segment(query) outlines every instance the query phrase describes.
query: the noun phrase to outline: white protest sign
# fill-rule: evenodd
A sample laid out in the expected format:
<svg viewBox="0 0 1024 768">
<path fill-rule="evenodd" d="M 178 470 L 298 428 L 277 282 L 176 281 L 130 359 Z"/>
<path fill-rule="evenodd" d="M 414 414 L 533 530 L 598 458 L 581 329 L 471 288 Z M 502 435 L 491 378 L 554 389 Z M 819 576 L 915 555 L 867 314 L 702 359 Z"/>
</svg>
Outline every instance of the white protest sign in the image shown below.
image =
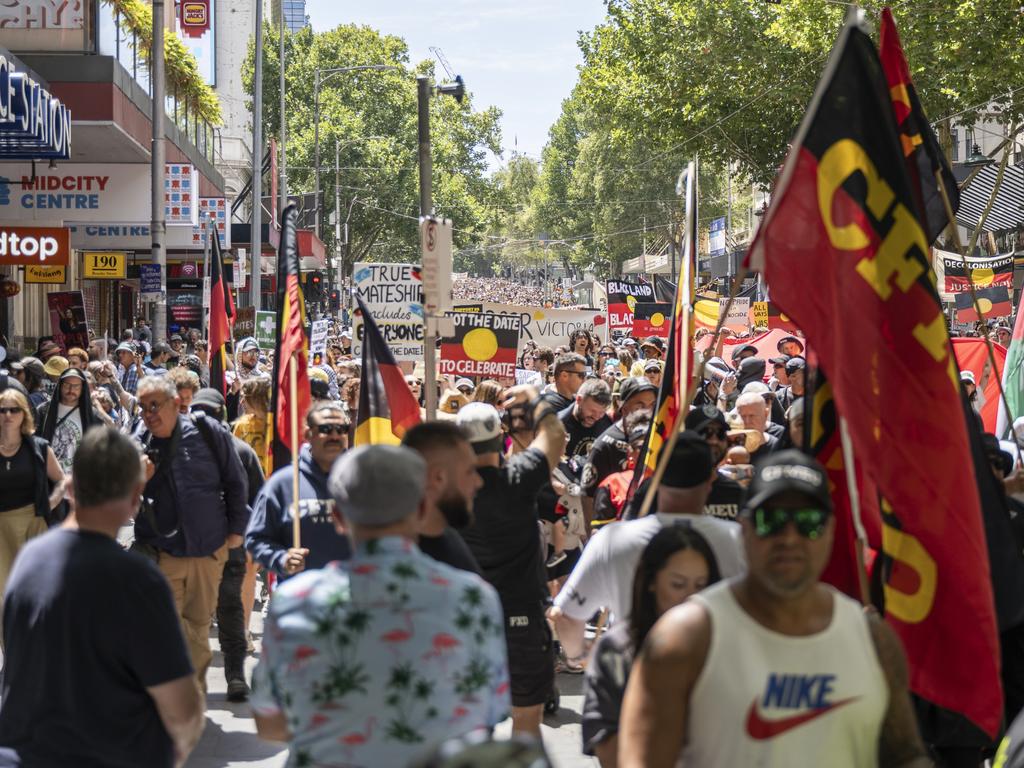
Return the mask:
<svg viewBox="0 0 1024 768">
<path fill-rule="evenodd" d="M 311 323 L 310 344 L 310 354 L 313 365 L 320 365 L 326 352 L 327 338 L 329 327 L 329 319 L 321 319 Z"/>
<path fill-rule="evenodd" d="M 725 319 L 724 323 L 724 327 L 734 330 L 738 330 L 745 331 L 749 329 L 749 321 L 750 301 L 750 297 L 736 297 L 732 302 Z M 719 314 L 724 313 L 729 302 L 729 298 L 719 298 Z"/>
<path fill-rule="evenodd" d="M 423 359 L 423 305 L 421 271 L 418 265 L 408 264 L 356 263 L 353 272 L 353 282 L 355 289 L 372 316 L 398 362 L 415 362 Z M 357 315 L 354 319 L 352 353 L 357 359 L 361 355 L 363 332 L 363 319 Z"/>
<path fill-rule="evenodd" d="M 465 303 L 471 306 L 479 306 L 481 311 L 502 314 L 519 314 L 522 318 L 522 326 L 520 344 L 532 340 L 539 346 L 555 347 L 568 344 L 570 335 L 577 330 L 586 330 L 598 336 L 601 341 L 606 340 L 606 316 L 603 311 L 596 309 L 548 309 L 539 307 L 517 306 L 487 302 Z M 456 309 L 460 306 L 461 302 L 455 302 Z"/>
</svg>

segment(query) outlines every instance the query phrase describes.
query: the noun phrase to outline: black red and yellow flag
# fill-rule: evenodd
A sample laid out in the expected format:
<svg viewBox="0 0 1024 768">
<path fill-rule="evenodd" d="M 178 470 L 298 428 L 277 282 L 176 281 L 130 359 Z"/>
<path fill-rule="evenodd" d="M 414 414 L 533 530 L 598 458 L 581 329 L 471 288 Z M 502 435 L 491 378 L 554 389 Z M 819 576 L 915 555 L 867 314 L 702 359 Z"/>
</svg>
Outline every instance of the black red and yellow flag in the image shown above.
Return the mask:
<svg viewBox="0 0 1024 768">
<path fill-rule="evenodd" d="M 941 176 L 953 213 L 959 208 L 959 189 L 951 168 L 927 118 L 914 87 L 894 19 L 889 8 L 883 8 L 880 27 L 880 57 L 888 86 L 916 209 L 930 245 L 950 222 L 937 180 L 937 175 Z"/>
<path fill-rule="evenodd" d="M 893 565 L 882 578 L 887 620 L 899 634 L 909 657 L 911 689 L 924 699 L 961 714 L 994 737 L 1002 716 L 998 639 L 988 555 L 960 395 L 959 376 L 929 260 L 929 241 L 918 217 L 886 79 L 879 56 L 863 24 L 863 11 L 853 8 L 839 38 L 781 172 L 772 201 L 749 251 L 749 265 L 765 274 L 773 301 L 802 329 L 831 379 L 835 404 L 846 420 L 855 458 L 892 508 L 882 513 L 882 549 Z M 942 649 L 956 646 L 954 656 Z"/>
<path fill-rule="evenodd" d="M 1007 317 L 1013 314 L 1013 306 L 1007 286 L 1000 285 L 987 288 L 976 288 L 973 295 L 978 299 L 976 306 L 970 292 L 962 292 L 955 294 L 956 315 L 958 322 L 965 323 L 1001 317 Z"/>
<path fill-rule="evenodd" d="M 292 463 L 292 430 L 291 417 L 293 396 L 299 424 L 297 430 L 300 443 L 304 432 L 303 424 L 311 402 L 311 394 L 308 372 L 309 345 L 306 333 L 306 320 L 296 233 L 297 207 L 293 202 L 282 212 L 280 241 L 277 265 L 277 321 L 273 376 L 271 418 L 267 419 L 268 429 L 267 449 L 270 455 L 271 469 L 275 470 Z M 296 369 L 296 386 L 294 394 L 291 387 L 291 365 Z"/>
<path fill-rule="evenodd" d="M 210 277 L 211 287 L 208 332 L 210 356 L 209 364 L 210 370 L 210 385 L 225 395 L 227 390 L 225 376 L 227 369 L 227 345 L 231 337 L 231 326 L 235 313 L 235 309 L 230 287 L 224 277 L 223 259 L 218 232 L 214 228 L 210 234 L 211 242 Z"/>
<path fill-rule="evenodd" d="M 399 444 L 406 431 L 421 421 L 419 406 L 377 325 L 361 298 L 357 296 L 358 310 L 362 317 L 362 361 L 358 411 L 354 441 L 356 445 L 381 444 Z"/>
</svg>

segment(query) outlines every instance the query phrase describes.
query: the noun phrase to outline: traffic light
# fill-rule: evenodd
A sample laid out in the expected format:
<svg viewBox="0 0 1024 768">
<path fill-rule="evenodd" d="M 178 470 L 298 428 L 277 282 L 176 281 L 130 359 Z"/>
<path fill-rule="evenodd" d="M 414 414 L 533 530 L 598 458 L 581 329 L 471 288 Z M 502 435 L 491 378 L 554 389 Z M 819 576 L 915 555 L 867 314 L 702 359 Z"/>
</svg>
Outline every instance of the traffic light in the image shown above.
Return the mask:
<svg viewBox="0 0 1024 768">
<path fill-rule="evenodd" d="M 338 290 L 331 290 L 329 296 L 329 306 L 331 311 L 340 311 L 340 294 Z"/>
</svg>

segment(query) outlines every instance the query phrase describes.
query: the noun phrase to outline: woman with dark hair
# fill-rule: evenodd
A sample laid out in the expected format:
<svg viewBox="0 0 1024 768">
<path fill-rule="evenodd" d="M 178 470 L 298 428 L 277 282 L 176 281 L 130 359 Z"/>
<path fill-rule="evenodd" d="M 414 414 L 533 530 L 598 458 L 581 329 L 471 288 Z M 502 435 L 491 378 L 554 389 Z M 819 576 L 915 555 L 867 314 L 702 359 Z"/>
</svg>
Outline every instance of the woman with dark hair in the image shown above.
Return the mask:
<svg viewBox="0 0 1024 768">
<path fill-rule="evenodd" d="M 614 768 L 617 764 L 617 735 L 621 705 L 633 660 L 652 627 L 662 614 L 720 579 L 717 563 L 709 545 L 703 536 L 684 523 L 663 528 L 647 544 L 638 563 L 634 579 L 630 617 L 618 622 L 600 638 L 586 672 L 584 705 L 582 716 L 583 753 L 598 756 L 602 768 Z"/>
<path fill-rule="evenodd" d="M 593 368 L 595 362 L 593 355 L 595 345 L 595 341 L 590 332 L 581 328 L 576 330 L 570 335 L 569 340 L 570 351 L 581 355 L 585 357 L 588 367 Z"/>
</svg>

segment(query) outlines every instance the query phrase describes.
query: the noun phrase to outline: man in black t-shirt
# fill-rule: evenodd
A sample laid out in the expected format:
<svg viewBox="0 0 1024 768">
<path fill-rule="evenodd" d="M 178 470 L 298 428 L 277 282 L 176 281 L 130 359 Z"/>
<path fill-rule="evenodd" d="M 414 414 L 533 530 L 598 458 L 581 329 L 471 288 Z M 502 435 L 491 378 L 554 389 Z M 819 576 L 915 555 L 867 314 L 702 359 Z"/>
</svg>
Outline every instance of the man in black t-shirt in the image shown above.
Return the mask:
<svg viewBox="0 0 1024 768">
<path fill-rule="evenodd" d="M 684 420 L 685 428 L 699 434 L 707 443 L 711 451 L 713 462 L 718 469 L 709 495 L 705 503 L 704 514 L 736 522 L 739 511 L 746 497 L 745 489 L 737 482 L 723 473 L 722 469 L 728 448 L 727 439 L 728 428 L 724 414 L 714 406 L 702 406 L 689 411 Z"/>
<path fill-rule="evenodd" d="M 152 561 L 123 550 L 115 540 L 119 527 L 138 510 L 144 484 L 140 451 L 127 437 L 107 427 L 97 427 L 85 434 L 74 457 L 72 471 L 75 527 L 65 526 L 32 540 L 22 551 L 9 578 L 3 612 L 4 665 L 0 704 L 0 765 L 83 765 L 168 767 L 182 764 L 199 739 L 204 724 L 202 703 L 169 586 Z"/>
<path fill-rule="evenodd" d="M 539 737 L 543 709 L 554 684 L 554 658 L 552 636 L 545 616 L 546 580 L 541 553 L 537 496 L 561 458 L 566 432 L 551 405 L 538 396 L 536 389 L 528 385 L 511 388 L 504 406 L 513 432 L 533 429 L 535 437 L 526 449 L 502 463 L 501 419 L 495 407 L 482 403 L 471 403 L 458 412 L 457 423 L 474 447 L 477 469 L 484 483 L 474 498 L 473 523 L 461 532 L 487 579 L 498 591 L 504 612 L 511 684 L 513 732 Z"/>
<path fill-rule="evenodd" d="M 480 568 L 465 542 L 457 531 L 471 524 L 473 499 L 482 484 L 476 465 L 476 457 L 470 444 L 459 428 L 452 422 L 435 421 L 422 423 L 413 427 L 404 435 L 402 444 L 418 452 L 427 463 L 426 483 L 424 488 L 425 512 L 420 519 L 418 545 L 423 552 L 433 558 L 459 569 L 481 574 Z"/>
<path fill-rule="evenodd" d="M 607 383 L 599 379 L 589 379 L 584 382 L 576 394 L 575 402 L 564 410 L 560 411 L 558 415 L 568 435 L 568 441 L 564 454 L 570 458 L 579 457 L 585 459 L 589 455 L 595 439 L 613 424 L 606 413 L 611 403 L 611 391 Z"/>
</svg>

